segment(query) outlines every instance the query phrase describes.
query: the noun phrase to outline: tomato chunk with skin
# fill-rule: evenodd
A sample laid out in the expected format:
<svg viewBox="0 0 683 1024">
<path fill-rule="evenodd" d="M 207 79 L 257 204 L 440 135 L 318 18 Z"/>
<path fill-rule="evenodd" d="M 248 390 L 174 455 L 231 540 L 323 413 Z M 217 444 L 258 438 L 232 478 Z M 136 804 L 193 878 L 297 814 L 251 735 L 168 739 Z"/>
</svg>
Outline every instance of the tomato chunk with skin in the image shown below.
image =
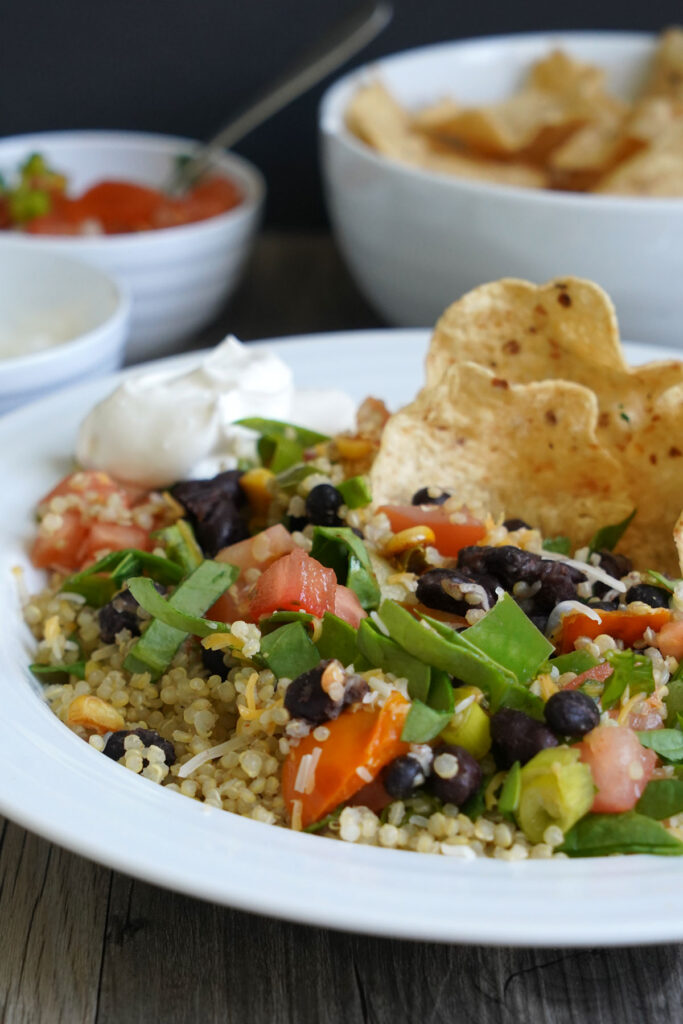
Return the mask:
<svg viewBox="0 0 683 1024">
<path fill-rule="evenodd" d="M 461 549 L 475 544 L 485 536 L 486 530 L 483 524 L 463 509 L 458 513 L 449 513 L 441 506 L 384 505 L 377 510 L 387 516 L 394 533 L 420 525 L 428 526 L 435 534 L 435 546 L 440 553 L 449 557 L 455 557 Z M 453 522 L 454 514 L 464 521 Z"/>
<path fill-rule="evenodd" d="M 672 620 L 664 625 L 659 632 L 656 639 L 656 643 L 663 656 L 671 656 L 675 658 L 679 661 L 683 659 L 683 620 Z"/>
<path fill-rule="evenodd" d="M 263 616 L 279 610 L 286 611 L 304 611 L 320 618 L 327 611 L 334 611 L 337 583 L 334 570 L 325 567 L 305 553 L 302 549 L 297 548 L 289 554 L 279 559 L 266 569 L 257 580 L 250 604 L 250 619 L 255 622 Z"/>
<path fill-rule="evenodd" d="M 240 575 L 236 581 L 207 612 L 207 618 L 229 623 L 249 618 L 250 595 L 255 585 L 244 570 L 252 569 L 265 570 L 275 561 L 294 550 L 296 546 L 289 531 L 279 523 L 251 537 L 224 548 L 216 556 L 216 560 L 233 565 L 240 569 Z"/>
<path fill-rule="evenodd" d="M 367 617 L 367 612 L 363 609 L 357 596 L 351 589 L 337 583 L 335 592 L 333 613 L 345 621 L 353 627 L 357 629 L 363 618 Z"/>
<path fill-rule="evenodd" d="M 597 790 L 592 809 L 593 813 L 618 813 L 632 810 L 643 793 L 653 773 L 657 758 L 655 752 L 642 746 L 635 732 L 626 726 L 600 725 L 585 736 L 584 740 L 578 745 L 581 760 L 590 767 Z"/>
<path fill-rule="evenodd" d="M 575 690 L 589 680 L 604 682 L 613 674 L 614 668 L 608 662 L 604 662 L 590 668 L 576 676 L 574 679 L 562 686 L 562 690 Z"/>
<path fill-rule="evenodd" d="M 96 560 L 102 553 L 132 548 L 145 551 L 151 549 L 151 543 L 149 533 L 141 527 L 134 525 L 124 525 L 101 521 L 94 521 L 90 527 L 78 552 L 78 560 L 82 566 Z"/>
<path fill-rule="evenodd" d="M 124 547 L 136 547 L 146 550 L 150 548 L 149 533 L 138 526 L 123 526 L 95 518 L 98 508 L 105 505 L 112 495 L 117 495 L 124 508 L 130 508 L 141 494 L 117 483 L 108 474 L 97 471 L 79 471 L 66 477 L 42 499 L 38 506 L 39 514 L 54 513 L 49 520 L 41 521 L 31 552 L 32 563 L 38 568 L 49 568 L 69 573 L 78 570 L 95 557 L 95 553 L 104 550 L 118 550 Z M 80 500 L 57 511 L 50 507 L 53 499 L 70 496 Z"/>
</svg>

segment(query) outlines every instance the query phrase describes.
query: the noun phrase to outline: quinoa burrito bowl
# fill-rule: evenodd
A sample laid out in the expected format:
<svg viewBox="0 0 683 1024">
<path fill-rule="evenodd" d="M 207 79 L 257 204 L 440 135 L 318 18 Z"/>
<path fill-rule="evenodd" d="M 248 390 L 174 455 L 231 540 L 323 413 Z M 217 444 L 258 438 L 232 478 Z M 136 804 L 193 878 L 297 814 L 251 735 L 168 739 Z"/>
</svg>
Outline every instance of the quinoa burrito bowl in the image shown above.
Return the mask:
<svg viewBox="0 0 683 1024">
<path fill-rule="evenodd" d="M 76 467 L 40 501 L 31 561 L 46 572 L 46 587 L 21 599 L 36 644 L 31 667 L 50 707 L 69 728 L 118 766 L 203 803 L 263 822 L 341 840 L 461 858 L 544 859 L 631 853 L 683 853 L 683 734 L 678 716 L 683 710 L 683 596 L 677 550 L 683 494 L 680 474 L 681 366 L 673 362 L 627 368 L 608 297 L 588 282 L 567 278 L 542 286 L 507 280 L 475 290 L 446 311 L 435 330 L 427 360 L 427 383 L 413 403 L 390 416 L 379 397 L 365 400 L 351 425 L 341 402 L 327 428 L 286 408 L 276 381 L 261 406 L 234 397 L 235 364 L 248 359 L 235 343 L 199 377 L 141 382 L 92 411 L 80 431 Z M 148 459 L 144 449 L 160 411 L 159 386 L 182 411 L 183 433 Z M 132 402 L 145 418 L 144 429 L 112 430 L 121 414 L 128 423 Z M 214 413 L 229 390 L 229 428 L 218 437 Z"/>
</svg>

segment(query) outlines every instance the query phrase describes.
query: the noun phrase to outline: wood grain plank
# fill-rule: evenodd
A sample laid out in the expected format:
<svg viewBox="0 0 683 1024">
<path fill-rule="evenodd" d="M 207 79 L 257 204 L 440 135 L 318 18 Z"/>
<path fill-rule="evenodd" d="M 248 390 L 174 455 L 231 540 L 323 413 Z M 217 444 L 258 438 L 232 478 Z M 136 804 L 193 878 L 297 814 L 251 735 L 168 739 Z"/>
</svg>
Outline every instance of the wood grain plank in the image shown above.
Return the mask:
<svg viewBox="0 0 683 1024">
<path fill-rule="evenodd" d="M 114 1024 L 124 1018 L 131 1024 L 157 1019 L 172 1024 L 195 1021 L 240 1024 L 398 1024 L 402 1022 L 494 1024 L 668 1024 L 681 1018 L 683 947 L 614 950 L 522 950 L 446 946 L 385 940 L 300 926 L 210 906 L 115 875 L 102 977 L 97 1024 Z"/>
<path fill-rule="evenodd" d="M 68 1024 L 94 1021 L 108 900 L 110 872 L 45 841 L 0 818 L 0 1020 L 8 1024 Z"/>
</svg>

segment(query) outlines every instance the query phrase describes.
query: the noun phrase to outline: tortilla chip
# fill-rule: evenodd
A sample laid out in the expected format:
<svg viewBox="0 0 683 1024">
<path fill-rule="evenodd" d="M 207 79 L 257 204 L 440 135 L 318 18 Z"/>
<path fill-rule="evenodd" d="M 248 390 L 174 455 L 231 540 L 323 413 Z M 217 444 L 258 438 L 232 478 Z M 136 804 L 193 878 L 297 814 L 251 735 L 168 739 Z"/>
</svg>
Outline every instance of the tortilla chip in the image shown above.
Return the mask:
<svg viewBox="0 0 683 1024">
<path fill-rule="evenodd" d="M 675 27 L 664 32 L 660 39 L 658 48 L 654 56 L 650 77 L 643 94 L 647 96 L 663 96 L 683 101 L 683 28 Z"/>
<path fill-rule="evenodd" d="M 553 188 L 583 191 L 593 188 L 603 176 L 623 160 L 632 155 L 642 147 L 642 142 L 632 138 L 625 132 L 623 114 L 610 112 L 580 128 L 550 154 L 548 163 L 552 173 Z"/>
<path fill-rule="evenodd" d="M 363 141 L 388 157 L 426 169 L 476 180 L 527 187 L 544 187 L 547 183 L 547 176 L 537 169 L 513 163 L 503 164 L 473 158 L 443 147 L 413 126 L 413 119 L 396 101 L 380 82 L 375 82 L 357 91 L 346 112 L 346 122 L 349 129 Z"/>
<path fill-rule="evenodd" d="M 370 472 L 374 503 L 405 502 L 420 486 L 444 487 L 474 513 L 521 517 L 541 529 L 547 536 L 568 535 L 577 546 L 587 543 L 600 526 L 623 519 L 632 509 L 625 487 L 620 462 L 600 445 L 596 438 L 598 411 L 596 398 L 588 389 L 568 382 L 549 381 L 510 385 L 489 371 L 471 363 L 450 366 L 437 386 L 425 388 L 413 403 L 389 419 L 384 431 L 380 451 Z"/>
<path fill-rule="evenodd" d="M 681 575 L 683 575 L 683 514 L 682 512 L 676 523 L 674 530 L 674 541 L 678 553 Z"/>
<path fill-rule="evenodd" d="M 446 310 L 437 323 L 431 342 L 426 364 L 427 386 L 438 383 L 447 366 L 454 362 L 474 361 L 515 382 L 526 382 L 551 378 L 568 379 L 590 387 L 594 380 L 596 367 L 627 367 L 620 342 L 616 314 L 610 299 L 599 286 L 581 279 L 566 277 L 538 286 L 526 281 L 509 278 L 481 286 L 469 292 Z"/>
<path fill-rule="evenodd" d="M 683 197 L 683 121 L 676 123 L 648 149 L 632 157 L 619 166 L 603 180 L 595 191 L 599 193 L 645 196 L 674 197 Z"/>
<path fill-rule="evenodd" d="M 639 512 L 620 547 L 632 556 L 638 567 L 676 571 L 670 534 L 683 503 L 683 363 L 676 361 L 653 362 L 630 370 L 622 353 L 614 310 L 607 295 L 590 282 L 570 278 L 540 286 L 509 279 L 476 289 L 451 306 L 438 322 L 427 359 L 427 382 L 434 385 L 449 371 L 447 367 L 474 361 L 512 384 L 554 380 L 570 381 L 591 390 L 598 403 L 597 440 L 620 463 L 626 497 Z"/>
</svg>

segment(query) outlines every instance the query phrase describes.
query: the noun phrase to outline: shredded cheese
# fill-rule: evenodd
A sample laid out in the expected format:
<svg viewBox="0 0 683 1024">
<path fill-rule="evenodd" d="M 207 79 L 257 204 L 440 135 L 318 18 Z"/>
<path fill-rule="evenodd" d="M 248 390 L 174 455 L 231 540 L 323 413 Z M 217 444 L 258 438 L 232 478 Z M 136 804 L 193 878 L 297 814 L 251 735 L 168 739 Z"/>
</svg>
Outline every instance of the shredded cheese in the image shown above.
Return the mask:
<svg viewBox="0 0 683 1024">
<path fill-rule="evenodd" d="M 597 566 L 574 559 L 568 557 L 556 552 L 552 552 L 543 550 L 541 557 L 545 560 L 551 560 L 560 561 L 577 569 L 583 573 L 589 578 L 603 583 L 620 593 L 625 593 L 627 590 L 627 586 L 619 580 L 613 577 Z"/>
</svg>

